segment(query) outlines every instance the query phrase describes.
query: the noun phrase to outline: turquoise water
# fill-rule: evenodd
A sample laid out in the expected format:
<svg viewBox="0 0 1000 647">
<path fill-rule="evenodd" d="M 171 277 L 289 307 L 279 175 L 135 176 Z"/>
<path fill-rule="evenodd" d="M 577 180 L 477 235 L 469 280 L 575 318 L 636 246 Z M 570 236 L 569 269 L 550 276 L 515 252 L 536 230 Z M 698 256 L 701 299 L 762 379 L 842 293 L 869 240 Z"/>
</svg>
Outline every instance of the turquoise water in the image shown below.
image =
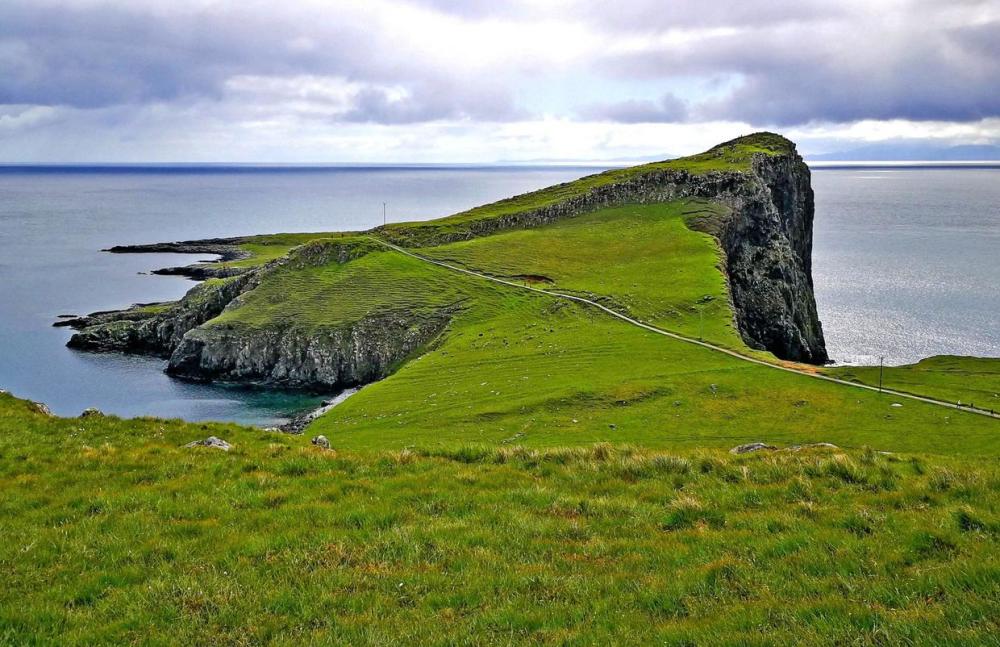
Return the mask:
<svg viewBox="0 0 1000 647">
<path fill-rule="evenodd" d="M 265 425 L 279 423 L 331 394 L 307 394 L 192 384 L 166 377 L 159 359 L 75 352 L 63 347 L 70 331 L 50 327 L 56 316 L 122 307 L 134 302 L 176 299 L 193 284 L 182 278 L 139 274 L 154 268 L 191 262 L 198 258 L 176 255 L 112 255 L 98 251 L 111 245 L 271 232 L 364 229 L 382 222 L 382 201 L 387 201 L 390 221 L 427 219 L 593 172 L 585 168 L 159 168 L 0 168 L 0 382 L 0 388 L 47 403 L 60 415 L 76 414 L 90 405 L 122 416 L 153 415 L 199 420 L 228 420 Z M 832 356 L 839 361 L 869 361 L 884 354 L 888 363 L 901 363 L 939 352 L 1000 356 L 1000 262 L 1000 170 L 875 170 L 816 170 L 813 181 L 817 196 L 814 273 L 818 302 Z"/>
</svg>

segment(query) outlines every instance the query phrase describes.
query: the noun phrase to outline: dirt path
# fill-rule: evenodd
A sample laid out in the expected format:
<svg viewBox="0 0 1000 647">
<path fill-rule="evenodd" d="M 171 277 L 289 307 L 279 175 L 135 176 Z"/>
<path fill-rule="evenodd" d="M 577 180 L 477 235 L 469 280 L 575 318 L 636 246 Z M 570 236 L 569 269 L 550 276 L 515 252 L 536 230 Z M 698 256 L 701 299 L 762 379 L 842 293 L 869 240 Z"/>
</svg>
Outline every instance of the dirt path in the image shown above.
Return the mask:
<svg viewBox="0 0 1000 647">
<path fill-rule="evenodd" d="M 846 386 L 885 394 L 895 397 L 923 402 L 957 411 L 975 414 L 994 419 L 1000 419 L 1000 414 L 980 409 L 965 407 L 959 407 L 952 403 L 924 396 L 883 388 L 845 380 L 818 373 L 815 367 L 799 368 L 793 365 L 779 364 L 747 356 L 735 351 L 700 340 L 688 337 L 647 324 L 622 314 L 596 302 L 585 298 L 521 284 L 477 272 L 423 256 L 375 237 L 370 237 L 375 241 L 397 252 L 427 263 L 518 289 L 576 302 L 598 309 L 629 324 L 663 336 L 725 354 L 740 360 L 779 370 Z"/>
</svg>

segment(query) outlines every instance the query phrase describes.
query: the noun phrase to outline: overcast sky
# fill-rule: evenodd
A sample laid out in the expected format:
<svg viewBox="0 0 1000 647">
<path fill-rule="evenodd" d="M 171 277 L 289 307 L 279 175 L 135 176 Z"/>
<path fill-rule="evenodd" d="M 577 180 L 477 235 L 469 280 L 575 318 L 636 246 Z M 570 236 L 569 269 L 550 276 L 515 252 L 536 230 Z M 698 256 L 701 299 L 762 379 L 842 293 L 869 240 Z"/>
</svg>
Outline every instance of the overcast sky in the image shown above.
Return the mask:
<svg viewBox="0 0 1000 647">
<path fill-rule="evenodd" d="M 367 0 L 356 2 L 305 0 L 0 0 L 0 161 L 469 162 L 545 159 L 631 159 L 693 152 L 737 135 L 761 129 L 777 130 L 798 141 L 803 152 L 819 153 L 888 140 L 965 144 L 1000 144 L 1000 0 L 747 0 L 728 2 L 705 0 Z"/>
</svg>

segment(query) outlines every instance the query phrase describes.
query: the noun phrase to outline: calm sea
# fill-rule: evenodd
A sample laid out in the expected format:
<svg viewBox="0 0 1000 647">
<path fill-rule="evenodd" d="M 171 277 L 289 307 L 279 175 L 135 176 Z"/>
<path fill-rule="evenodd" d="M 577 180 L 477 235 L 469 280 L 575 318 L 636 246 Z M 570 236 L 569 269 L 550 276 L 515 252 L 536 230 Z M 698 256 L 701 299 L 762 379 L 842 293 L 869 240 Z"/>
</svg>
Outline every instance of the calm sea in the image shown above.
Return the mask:
<svg viewBox="0 0 1000 647">
<path fill-rule="evenodd" d="M 387 202 L 390 221 L 426 219 L 594 172 L 594 168 L 203 168 L 6 168 L 0 168 L 0 341 L 0 388 L 47 403 L 57 414 L 75 414 L 90 406 L 125 416 L 147 415 L 274 424 L 315 403 L 324 396 L 184 383 L 164 376 L 160 359 L 74 352 L 63 347 L 70 331 L 50 327 L 55 316 L 122 307 L 134 302 L 176 299 L 193 285 L 185 279 L 142 274 L 153 268 L 192 262 L 197 258 L 175 255 L 112 255 L 98 251 L 109 245 L 271 232 L 364 229 L 382 222 L 382 201 Z M 832 357 L 842 362 L 868 362 L 884 354 L 888 363 L 902 363 L 940 352 L 1000 356 L 1000 170 L 873 170 L 816 170 L 813 181 L 817 196 L 814 271 L 819 307 Z"/>
</svg>

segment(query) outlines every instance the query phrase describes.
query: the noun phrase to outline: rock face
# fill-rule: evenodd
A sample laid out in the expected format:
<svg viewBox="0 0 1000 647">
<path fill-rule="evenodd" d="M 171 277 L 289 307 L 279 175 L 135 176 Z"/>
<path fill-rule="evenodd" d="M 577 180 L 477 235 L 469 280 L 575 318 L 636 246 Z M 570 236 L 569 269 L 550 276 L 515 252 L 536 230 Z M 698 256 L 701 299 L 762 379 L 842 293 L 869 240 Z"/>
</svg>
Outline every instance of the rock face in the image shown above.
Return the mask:
<svg viewBox="0 0 1000 647">
<path fill-rule="evenodd" d="M 66 344 L 72 348 L 95 351 L 112 351 L 147 354 L 169 357 L 188 331 L 219 315 L 225 307 L 245 291 L 259 284 L 264 271 L 260 270 L 241 274 L 235 277 L 201 283 L 188 292 L 181 300 L 162 309 L 150 311 L 143 306 L 116 312 L 103 312 L 59 323 L 80 329 Z"/>
<path fill-rule="evenodd" d="M 304 330 L 293 328 L 259 328 L 213 325 L 195 329 L 186 334 L 171 355 L 167 369 L 168 374 L 195 380 L 216 380 L 331 389 L 369 383 L 386 377 L 402 361 L 435 338 L 451 320 L 448 312 L 441 312 L 434 315 L 417 316 L 410 313 L 390 313 L 367 317 L 346 326 Z"/>
<path fill-rule="evenodd" d="M 816 308 L 811 271 L 812 234 L 814 202 L 809 169 L 797 154 L 778 156 L 760 156 L 753 161 L 753 171 L 741 191 L 728 199 L 732 212 L 717 234 L 726 256 L 726 268 L 738 327 L 745 342 L 752 347 L 769 350 L 780 358 L 819 364 L 828 361 L 822 329 Z"/>
</svg>

